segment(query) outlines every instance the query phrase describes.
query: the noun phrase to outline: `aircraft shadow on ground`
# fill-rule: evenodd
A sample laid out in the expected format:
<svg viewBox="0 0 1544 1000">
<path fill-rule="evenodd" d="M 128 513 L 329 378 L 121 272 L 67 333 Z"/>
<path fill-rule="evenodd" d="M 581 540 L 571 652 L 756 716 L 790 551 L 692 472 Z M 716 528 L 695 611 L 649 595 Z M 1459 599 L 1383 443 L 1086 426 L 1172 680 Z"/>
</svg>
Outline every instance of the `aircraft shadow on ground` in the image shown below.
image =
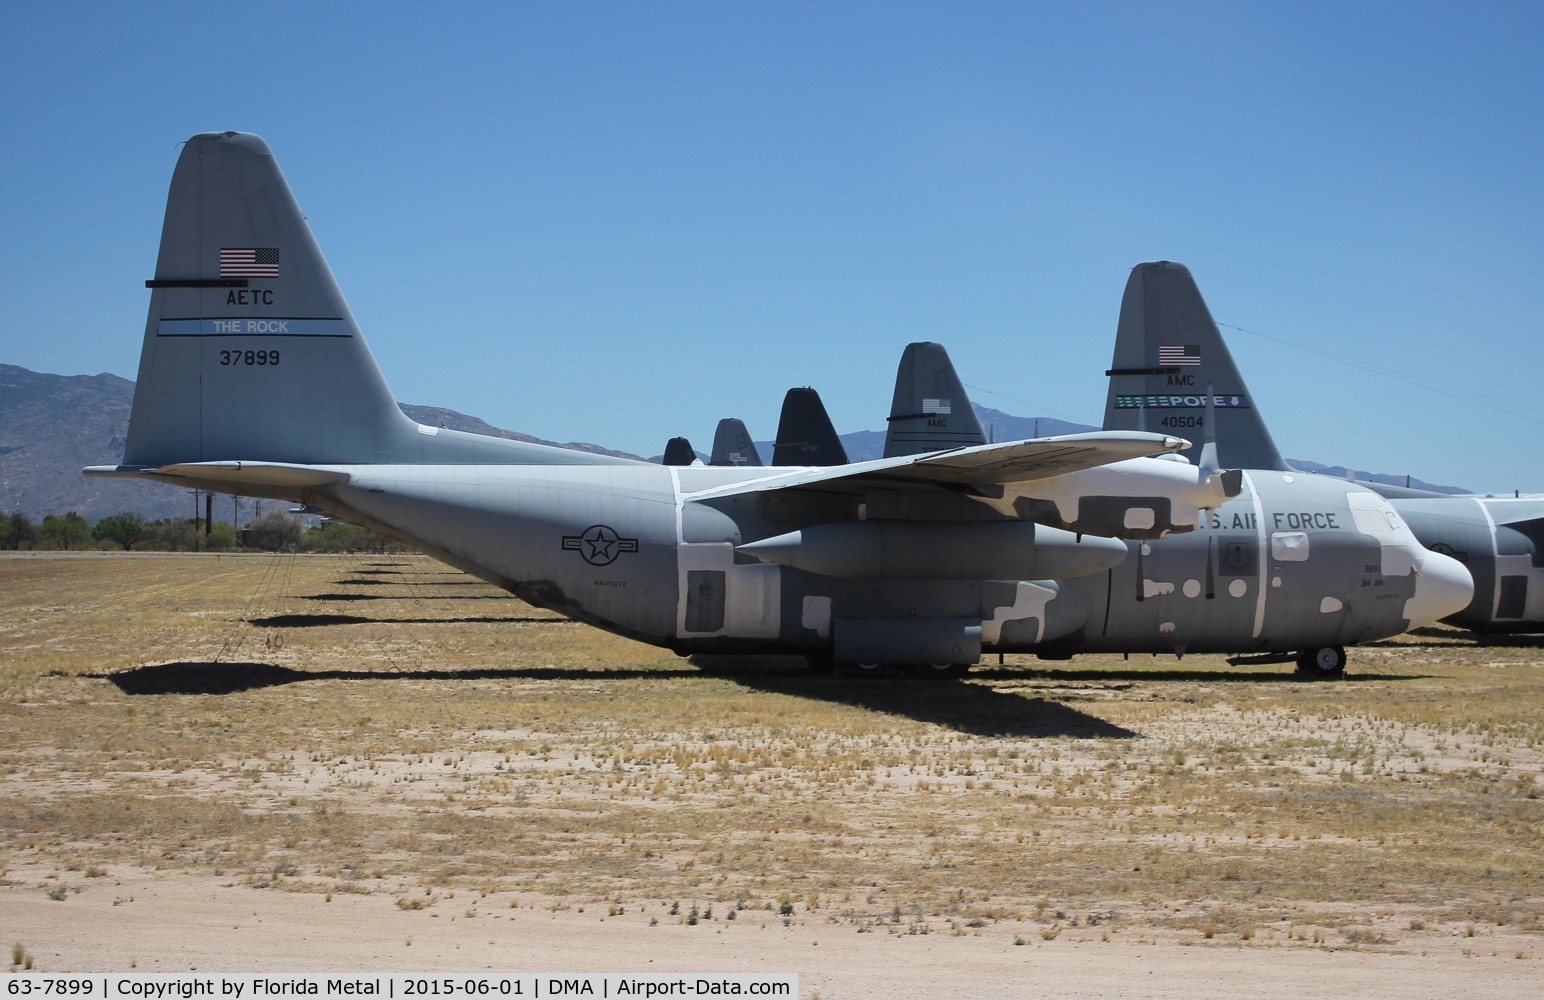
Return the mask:
<svg viewBox="0 0 1544 1000">
<path fill-rule="evenodd" d="M 1094 682 L 1196 682 L 1219 683 L 1354 683 L 1372 681 L 1410 681 L 1426 679 L 1431 675 L 1358 670 L 1354 662 L 1344 675 L 1333 680 L 1314 678 L 1297 673 L 1291 664 L 1246 669 L 1210 670 L 1178 667 L 1118 668 L 1102 667 L 1053 669 L 991 668 L 975 671 L 971 674 L 979 679 L 1007 681 L 1017 680 L 1055 683 Z"/>
<path fill-rule="evenodd" d="M 452 579 L 429 579 L 420 574 L 402 574 L 397 571 L 383 570 L 361 570 L 355 572 L 359 575 L 372 577 L 364 579 L 349 577 L 332 581 L 336 585 L 382 586 L 398 586 L 410 590 L 425 587 L 443 587 L 462 586 L 487 587 L 492 586 L 480 580 Z M 373 578 L 383 574 L 395 574 L 408 577 L 407 579 L 389 580 Z M 488 596 L 510 599 L 511 595 L 504 592 Z"/>
<path fill-rule="evenodd" d="M 1053 701 L 998 690 L 957 679 L 919 679 L 878 676 L 847 677 L 816 674 L 802 666 L 727 668 L 719 664 L 708 670 L 696 665 L 675 669 L 612 668 L 603 670 L 544 668 L 457 670 L 307 670 L 259 662 L 177 661 L 88 676 L 109 681 L 126 695 L 228 695 L 310 681 L 383 681 L 555 680 L 610 681 L 682 679 L 718 676 L 750 689 L 830 702 L 895 715 L 980 736 L 1029 738 L 1132 739 L 1139 734 Z"/>
<path fill-rule="evenodd" d="M 96 679 L 106 679 L 127 695 L 225 695 L 303 682 L 325 680 L 372 681 L 575 680 L 677 679 L 702 676 L 694 669 L 665 670 L 636 668 L 618 668 L 599 670 L 553 668 L 525 668 L 462 670 L 432 670 L 422 669 L 354 671 L 301 669 L 258 662 L 181 661 L 159 664 L 151 664 L 120 671 L 84 675 Z"/>
<path fill-rule="evenodd" d="M 578 625 L 578 621 L 562 618 L 521 616 L 469 616 L 438 618 L 418 617 L 371 617 L 343 614 L 305 613 L 275 615 L 251 619 L 247 623 L 260 628 L 299 628 L 362 624 L 461 624 L 476 623 Z"/>
<path fill-rule="evenodd" d="M 734 663 L 734 659 L 701 657 L 690 660 L 705 672 L 751 689 L 828 702 L 900 716 L 978 736 L 1022 738 L 1134 739 L 1140 734 L 1056 702 L 1014 692 L 999 691 L 958 677 L 910 677 L 902 675 L 850 675 L 813 672 L 803 665 L 771 666 Z"/>
<path fill-rule="evenodd" d="M 487 600 L 508 600 L 508 595 L 502 594 L 443 595 L 433 594 L 355 594 L 330 592 L 318 594 L 301 595 L 298 599 L 328 602 L 341 602 L 387 600 L 448 601 Z"/>
<path fill-rule="evenodd" d="M 1488 633 L 1458 632 L 1448 629 L 1429 627 L 1411 630 L 1400 640 L 1391 639 L 1366 644 L 1375 647 L 1452 648 L 1464 649 L 1492 647 L 1503 648 L 1544 649 L 1544 634 L 1520 632 L 1512 633 Z M 1429 642 L 1410 642 L 1410 637 L 1434 640 Z"/>
</svg>

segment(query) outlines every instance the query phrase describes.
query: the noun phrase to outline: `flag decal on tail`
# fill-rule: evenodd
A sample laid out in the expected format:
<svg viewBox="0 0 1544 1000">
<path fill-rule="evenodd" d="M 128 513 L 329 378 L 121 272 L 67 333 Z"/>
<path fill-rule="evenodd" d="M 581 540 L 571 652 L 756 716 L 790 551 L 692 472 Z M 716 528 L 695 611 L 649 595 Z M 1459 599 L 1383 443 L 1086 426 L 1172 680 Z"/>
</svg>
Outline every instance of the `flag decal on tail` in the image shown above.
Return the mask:
<svg viewBox="0 0 1544 1000">
<path fill-rule="evenodd" d="M 279 278 L 279 248 L 221 248 L 219 262 L 221 278 Z"/>
<path fill-rule="evenodd" d="M 1161 366 L 1199 366 L 1201 362 L 1199 345 L 1189 344 L 1185 345 L 1160 345 L 1158 349 L 1158 361 Z"/>
<path fill-rule="evenodd" d="M 925 414 L 934 414 L 947 415 L 951 413 L 951 399 L 938 399 L 924 398 L 922 402 L 922 412 Z"/>
</svg>

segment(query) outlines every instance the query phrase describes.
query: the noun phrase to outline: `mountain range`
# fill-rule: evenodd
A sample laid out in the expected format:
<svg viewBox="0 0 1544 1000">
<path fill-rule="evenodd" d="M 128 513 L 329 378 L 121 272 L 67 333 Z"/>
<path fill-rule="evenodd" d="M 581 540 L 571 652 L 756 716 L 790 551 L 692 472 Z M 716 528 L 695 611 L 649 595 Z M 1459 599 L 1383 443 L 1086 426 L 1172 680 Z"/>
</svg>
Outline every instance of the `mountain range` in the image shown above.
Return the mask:
<svg viewBox="0 0 1544 1000">
<path fill-rule="evenodd" d="M 22 367 L 0 364 L 0 512 L 23 512 L 34 519 L 75 510 L 91 522 L 120 511 L 136 511 L 151 519 L 194 516 L 197 502 L 192 494 L 149 482 L 84 478 L 79 470 L 85 465 L 113 465 L 121 461 L 135 383 L 111 374 L 65 376 L 34 372 Z M 409 417 L 423 424 L 603 454 L 640 457 L 586 443 L 557 443 L 495 427 L 478 418 L 442 407 L 400 404 Z M 977 416 L 995 441 L 1082 432 L 1097 429 L 1052 418 L 1024 418 L 976 405 Z M 885 431 L 859 431 L 840 436 L 851 460 L 858 461 L 881 457 Z M 1305 471 L 1344 476 L 1346 469 L 1293 459 L 1292 463 Z M 215 500 L 215 518 L 228 520 L 233 510 L 229 497 Z M 1362 474 L 1365 479 L 1405 486 L 1405 477 Z M 1410 485 L 1450 493 L 1468 492 L 1458 487 L 1435 486 L 1411 479 Z M 772 442 L 756 443 L 764 459 L 771 459 Z M 243 521 L 250 515 L 251 507 L 243 507 L 238 515 Z"/>
</svg>

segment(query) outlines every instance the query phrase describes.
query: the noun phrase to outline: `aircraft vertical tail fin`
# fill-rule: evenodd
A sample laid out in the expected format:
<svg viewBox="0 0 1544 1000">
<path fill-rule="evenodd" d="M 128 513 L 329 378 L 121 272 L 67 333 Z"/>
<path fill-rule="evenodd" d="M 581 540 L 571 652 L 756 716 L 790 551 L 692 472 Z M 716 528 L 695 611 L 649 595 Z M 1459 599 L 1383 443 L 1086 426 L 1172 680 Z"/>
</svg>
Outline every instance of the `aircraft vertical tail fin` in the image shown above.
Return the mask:
<svg viewBox="0 0 1544 1000">
<path fill-rule="evenodd" d="M 700 463 L 700 459 L 686 437 L 672 437 L 667 443 L 662 459 L 662 464 L 668 466 L 685 467 Z"/>
<path fill-rule="evenodd" d="M 986 443 L 986 437 L 944 347 L 937 343 L 920 342 L 907 345 L 898 368 L 883 457 L 899 457 Z"/>
<path fill-rule="evenodd" d="M 184 145 L 171 182 L 146 331 L 124 458 L 126 466 L 240 459 L 304 463 L 363 463 L 383 461 L 393 450 L 393 438 L 413 433 L 416 425 L 400 412 L 266 143 L 255 135 L 227 132 L 195 135 Z"/>
<path fill-rule="evenodd" d="M 258 136 L 234 131 L 194 135 L 182 149 L 171 181 L 145 334 L 122 468 L 92 471 L 92 475 L 189 463 L 234 461 L 315 465 L 394 463 L 597 464 L 621 459 L 419 425 L 401 413 L 267 144 Z"/>
<path fill-rule="evenodd" d="M 715 466 L 738 466 L 761 467 L 763 463 L 756 447 L 743 421 L 737 418 L 723 418 L 717 426 L 709 464 Z"/>
<path fill-rule="evenodd" d="M 831 466 L 847 464 L 848 457 L 818 393 L 811 387 L 789 389 L 783 403 L 774 449 L 773 466 Z"/>
<path fill-rule="evenodd" d="M 1143 430 L 1199 437 L 1206 423 L 1208 385 L 1213 386 L 1215 460 L 1231 468 L 1292 470 L 1280 454 L 1187 267 L 1170 261 L 1138 264 L 1129 277 L 1121 305 L 1104 421 L 1105 430 Z"/>
</svg>

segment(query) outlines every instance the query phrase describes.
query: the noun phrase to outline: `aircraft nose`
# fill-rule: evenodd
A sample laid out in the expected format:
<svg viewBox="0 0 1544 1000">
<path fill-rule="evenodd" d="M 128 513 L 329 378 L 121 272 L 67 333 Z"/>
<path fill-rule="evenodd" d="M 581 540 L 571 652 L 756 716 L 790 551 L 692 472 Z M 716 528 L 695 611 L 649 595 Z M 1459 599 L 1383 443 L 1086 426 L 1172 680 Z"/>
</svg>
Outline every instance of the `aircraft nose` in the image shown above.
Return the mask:
<svg viewBox="0 0 1544 1000">
<path fill-rule="evenodd" d="M 1412 628 L 1430 624 L 1464 609 L 1473 598 L 1474 586 L 1472 576 L 1466 567 L 1451 557 L 1426 550 L 1416 572 L 1417 576 L 1414 596 L 1406 602 L 1405 615 Z"/>
</svg>

